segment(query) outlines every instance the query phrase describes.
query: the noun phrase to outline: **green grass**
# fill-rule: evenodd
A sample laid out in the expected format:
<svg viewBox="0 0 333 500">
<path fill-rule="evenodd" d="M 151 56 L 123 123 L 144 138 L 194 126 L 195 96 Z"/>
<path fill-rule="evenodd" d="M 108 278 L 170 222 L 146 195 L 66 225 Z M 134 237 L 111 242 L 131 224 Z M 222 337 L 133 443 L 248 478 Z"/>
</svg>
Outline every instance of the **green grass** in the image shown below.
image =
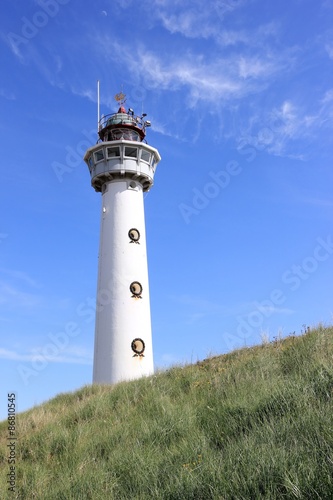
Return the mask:
<svg viewBox="0 0 333 500">
<path fill-rule="evenodd" d="M 78 500 L 83 499 L 147 500 L 272 499 L 333 499 L 333 328 L 318 327 L 299 337 L 292 337 L 255 347 L 242 349 L 223 356 L 213 357 L 193 365 L 174 368 L 151 377 L 112 386 L 88 386 L 74 393 L 60 395 L 49 402 L 17 416 L 18 434 L 17 461 L 17 493 L 4 494 L 1 498 Z M 6 453 L 7 424 L 3 421 L 0 425 L 0 492 L 7 491 L 5 472 L 8 468 Z"/>
</svg>

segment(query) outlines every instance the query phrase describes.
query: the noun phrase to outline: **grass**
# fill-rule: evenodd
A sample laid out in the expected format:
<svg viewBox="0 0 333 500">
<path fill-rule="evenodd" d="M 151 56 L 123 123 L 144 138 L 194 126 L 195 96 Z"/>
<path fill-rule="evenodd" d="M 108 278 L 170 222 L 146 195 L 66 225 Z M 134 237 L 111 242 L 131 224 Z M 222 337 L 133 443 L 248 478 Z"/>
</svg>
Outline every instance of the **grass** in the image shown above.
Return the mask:
<svg viewBox="0 0 333 500">
<path fill-rule="evenodd" d="M 88 386 L 74 393 L 63 394 L 32 410 L 18 415 L 17 491 L 6 495 L 6 472 L 8 468 L 6 452 L 7 422 L 0 423 L 0 491 L 5 492 L 2 498 L 74 500 L 83 499 L 147 500 L 152 499 L 183 500 L 322 499 L 333 499 L 333 328 L 318 327 L 299 337 L 291 337 L 251 348 L 245 348 L 192 365 L 176 367 L 151 377 L 112 386 Z"/>
</svg>

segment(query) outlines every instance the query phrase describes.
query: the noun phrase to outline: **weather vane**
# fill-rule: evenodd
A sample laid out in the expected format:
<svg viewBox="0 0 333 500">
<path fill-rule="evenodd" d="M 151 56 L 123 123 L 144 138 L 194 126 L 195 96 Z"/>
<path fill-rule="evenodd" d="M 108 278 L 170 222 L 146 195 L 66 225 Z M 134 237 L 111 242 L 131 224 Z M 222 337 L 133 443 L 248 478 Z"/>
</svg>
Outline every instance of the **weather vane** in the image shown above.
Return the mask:
<svg viewBox="0 0 333 500">
<path fill-rule="evenodd" d="M 117 93 L 114 97 L 114 98 L 120 105 L 124 104 L 126 100 L 126 95 L 122 92 Z"/>
</svg>

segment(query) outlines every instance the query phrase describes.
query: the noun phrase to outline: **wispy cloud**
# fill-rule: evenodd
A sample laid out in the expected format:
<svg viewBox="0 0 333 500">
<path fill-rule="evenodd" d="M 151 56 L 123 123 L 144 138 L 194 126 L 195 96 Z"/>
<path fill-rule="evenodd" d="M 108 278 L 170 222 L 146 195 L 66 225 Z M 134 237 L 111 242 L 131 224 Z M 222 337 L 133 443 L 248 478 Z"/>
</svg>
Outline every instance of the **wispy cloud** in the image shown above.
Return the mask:
<svg viewBox="0 0 333 500">
<path fill-rule="evenodd" d="M 248 311 L 255 311 L 259 310 L 260 307 L 260 311 L 264 311 L 266 316 L 270 316 L 274 314 L 281 315 L 290 315 L 294 313 L 295 312 L 293 309 L 280 307 L 275 306 L 274 304 L 268 305 L 259 304 L 258 302 L 250 302 L 246 303 L 243 303 L 241 307 L 243 310 L 242 314 L 248 314 Z"/>
<path fill-rule="evenodd" d="M 191 321 L 198 320 L 208 315 L 214 315 L 218 314 L 223 316 L 227 316 L 239 313 L 239 309 L 237 305 L 232 307 L 226 306 L 221 302 L 217 302 L 203 297 L 194 296 L 186 294 L 175 296 L 169 297 L 174 301 L 183 306 L 184 310 L 188 312 L 188 317 Z"/>
<path fill-rule="evenodd" d="M 97 91 L 92 89 L 86 89 L 88 88 L 82 89 L 78 89 L 77 87 L 71 86 L 70 90 L 73 95 L 79 96 L 87 99 L 92 102 L 96 102 L 97 98 Z"/>
<path fill-rule="evenodd" d="M 42 287 L 39 283 L 26 272 L 17 270 L 0 268 L 0 305 L 17 310 L 18 308 L 27 310 L 28 309 L 34 309 L 43 304 L 44 300 L 39 291 Z"/>
<path fill-rule="evenodd" d="M 238 99 L 262 89 L 280 73 L 286 70 L 292 63 L 293 54 L 286 51 L 278 53 L 270 52 L 255 56 L 244 54 L 234 58 L 234 54 L 227 56 L 215 53 L 208 57 L 197 53 L 180 50 L 177 55 L 173 53 L 168 56 L 162 56 L 142 44 L 134 47 L 130 45 L 124 46 L 108 36 L 97 39 L 97 43 L 105 48 L 106 57 L 124 65 L 138 80 L 143 82 L 146 88 L 156 88 L 163 90 L 175 91 L 183 88 L 189 91 L 188 95 L 187 106 L 192 107 L 199 101 L 217 103 L 221 101 L 229 101 L 233 99 Z"/>
<path fill-rule="evenodd" d="M 49 363 L 57 363 L 78 364 L 91 365 L 92 361 L 91 352 L 85 349 L 80 346 L 73 346 L 66 348 L 66 354 L 62 353 L 55 356 L 45 355 L 40 348 L 33 348 L 26 352 L 21 352 L 4 348 L 0 348 L 0 358 L 3 359 L 13 361 L 17 361 L 34 362 L 38 358 L 43 357 L 43 359 Z"/>
<path fill-rule="evenodd" d="M 273 110 L 272 118 L 277 119 L 281 122 L 280 132 L 281 140 L 281 144 L 277 144 L 277 149 L 283 150 L 283 147 L 288 140 L 305 139 L 312 139 L 317 136 L 321 129 L 327 127 L 332 128 L 332 123 L 331 119 L 333 115 L 333 90 L 331 89 L 324 93 L 324 97 L 314 104 L 317 106 L 315 112 L 311 112 L 307 109 L 299 107 L 295 104 L 289 101 L 285 101 L 280 108 Z"/>
<path fill-rule="evenodd" d="M 172 137 L 178 140 L 184 140 L 179 134 L 175 133 L 173 127 L 171 127 L 166 124 L 161 122 L 156 118 L 152 117 L 151 122 L 152 120 L 152 130 L 165 136 Z"/>
<path fill-rule="evenodd" d="M 325 105 L 333 102 L 333 88 L 332 88 L 328 90 L 327 90 L 321 101 L 322 104 Z"/>
<path fill-rule="evenodd" d="M 36 280 L 31 277 L 25 272 L 10 269 L 0 268 L 0 274 L 6 275 L 9 278 L 23 282 L 35 288 L 39 288 L 40 286 L 37 282 Z"/>
<path fill-rule="evenodd" d="M 205 38 L 216 37 L 221 30 L 221 25 L 215 21 L 219 20 L 221 22 L 228 16 L 237 11 L 245 3 L 243 0 L 233 1 L 225 1 L 215 0 L 204 3 L 200 0 L 167 1 L 159 0 L 152 1 L 154 2 L 149 1 L 149 8 L 153 2 L 155 9 L 151 9 L 151 13 L 156 19 L 160 21 L 164 28 L 173 34 L 178 33 L 189 38 Z"/>
<path fill-rule="evenodd" d="M 40 46 L 33 40 L 28 40 L 22 37 L 21 37 L 24 42 L 18 43 L 10 36 L 0 32 L 0 39 L 2 39 L 21 64 L 25 66 L 33 65 L 42 76 L 50 85 L 62 88 L 63 83 L 57 79 L 63 68 L 63 58 L 57 53 L 52 45 L 46 45 Z M 8 92 L 8 98 L 15 99 L 15 96 Z"/>
<path fill-rule="evenodd" d="M 0 304 L 7 306 L 18 308 L 22 307 L 27 308 L 36 307 L 42 303 L 42 297 L 36 294 L 31 293 L 23 291 L 17 287 L 10 284 L 4 282 L 0 282 Z"/>
<path fill-rule="evenodd" d="M 249 0 L 214 0 L 204 3 L 200 0 L 142 0 L 141 5 L 146 8 L 147 15 L 153 24 L 161 24 L 164 29 L 172 34 L 178 34 L 190 39 L 197 39 L 212 40 L 220 46 L 234 46 L 238 44 L 249 46 L 259 46 L 266 37 L 276 36 L 278 32 L 278 24 L 272 21 L 268 23 L 261 25 L 251 31 L 242 28 L 240 13 L 243 7 L 247 6 Z M 237 16 L 240 27 L 236 30 L 226 28 L 226 19 L 232 16 Z M 130 7 L 130 2 L 125 0 L 120 4 L 124 8 Z"/>
<path fill-rule="evenodd" d="M 333 42 L 332 44 L 328 44 L 328 42 L 325 46 L 326 52 L 327 50 L 328 56 L 331 58 L 329 59 L 333 59 Z"/>
<path fill-rule="evenodd" d="M 8 34 L 3 32 L 0 32 L 0 38 L 16 57 L 18 57 L 23 63 L 23 57 L 20 50 L 19 49 L 14 37 L 12 36 L 8 36 Z"/>
<path fill-rule="evenodd" d="M 310 197 L 305 197 L 300 200 L 304 203 L 306 203 L 317 207 L 332 208 L 333 206 L 333 201 L 329 199 L 320 198 Z M 327 214 L 331 219 L 331 212 L 328 212 Z"/>
<path fill-rule="evenodd" d="M 278 156 L 286 156 L 303 160 L 306 159 L 303 140 L 314 141 L 325 128 L 332 128 L 333 106 L 333 89 L 329 89 L 317 102 L 310 102 L 311 110 L 304 105 L 300 105 L 290 99 L 283 101 L 279 106 L 275 106 L 270 110 L 265 109 L 256 111 L 256 113 L 249 117 L 247 124 L 243 127 L 238 139 L 239 144 L 247 144 L 271 154 Z"/>
<path fill-rule="evenodd" d="M 11 91 L 9 91 L 5 89 L 1 88 L 0 91 L 0 97 L 1 97 L 7 100 L 15 100 L 16 98 L 15 94 Z"/>
<path fill-rule="evenodd" d="M 272 74 L 277 72 L 280 68 L 280 64 L 274 57 L 273 59 L 266 57 L 253 56 L 249 57 L 242 56 L 237 60 L 238 68 L 238 73 L 240 77 L 244 79 L 253 78 L 260 78 L 262 77 L 267 78 Z"/>
</svg>

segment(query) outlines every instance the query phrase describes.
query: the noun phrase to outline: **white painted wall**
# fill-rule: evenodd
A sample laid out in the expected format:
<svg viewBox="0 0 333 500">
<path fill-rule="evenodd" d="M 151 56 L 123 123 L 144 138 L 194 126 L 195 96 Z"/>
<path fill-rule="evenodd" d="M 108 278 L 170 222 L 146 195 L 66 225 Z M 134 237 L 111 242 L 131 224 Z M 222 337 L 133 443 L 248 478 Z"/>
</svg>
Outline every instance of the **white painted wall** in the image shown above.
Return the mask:
<svg viewBox="0 0 333 500">
<path fill-rule="evenodd" d="M 112 181 L 106 184 L 102 197 L 100 244 L 98 274 L 93 383 L 115 383 L 120 381 L 138 378 L 144 375 L 149 375 L 153 373 L 153 359 L 149 291 L 145 229 L 144 210 L 142 186 L 138 181 L 134 189 L 130 187 L 131 179 Z M 130 343 L 136 338 L 144 339 L 145 345 L 144 357 L 135 356 Z M 133 281 L 141 282 L 143 289 L 142 298 L 133 298 L 129 288 Z M 140 244 L 131 243 L 127 232 L 132 228 L 137 228 L 140 233 Z"/>
</svg>

